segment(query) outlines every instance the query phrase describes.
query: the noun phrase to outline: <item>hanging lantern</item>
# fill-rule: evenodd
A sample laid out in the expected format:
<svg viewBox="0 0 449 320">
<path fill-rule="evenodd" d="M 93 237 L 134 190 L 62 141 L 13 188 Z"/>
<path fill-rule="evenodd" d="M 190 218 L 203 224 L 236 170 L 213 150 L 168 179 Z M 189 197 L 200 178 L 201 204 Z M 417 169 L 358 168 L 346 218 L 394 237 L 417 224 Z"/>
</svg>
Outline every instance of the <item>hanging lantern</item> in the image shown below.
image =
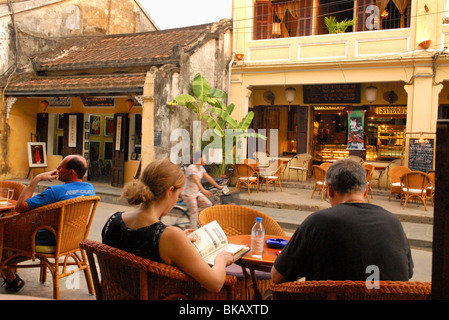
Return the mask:
<svg viewBox="0 0 449 320">
<path fill-rule="evenodd" d="M 132 99 L 127 99 L 125 102 L 125 104 L 127 105 L 129 112 L 131 109 L 134 105 L 134 100 Z"/>
<path fill-rule="evenodd" d="M 289 87 L 285 89 L 285 97 L 288 102 L 291 103 L 294 101 L 296 93 L 296 89 L 292 87 Z"/>
<path fill-rule="evenodd" d="M 272 35 L 275 35 L 280 36 L 281 34 L 281 24 L 276 22 L 272 24 Z"/>
<path fill-rule="evenodd" d="M 40 105 L 43 109 L 43 111 L 46 111 L 47 107 L 48 109 L 49 103 L 47 100 L 44 100 L 39 103 Z"/>
<path fill-rule="evenodd" d="M 365 91 L 366 100 L 370 103 L 372 103 L 376 100 L 377 96 L 377 87 L 373 86 L 370 86 L 366 88 Z"/>
</svg>

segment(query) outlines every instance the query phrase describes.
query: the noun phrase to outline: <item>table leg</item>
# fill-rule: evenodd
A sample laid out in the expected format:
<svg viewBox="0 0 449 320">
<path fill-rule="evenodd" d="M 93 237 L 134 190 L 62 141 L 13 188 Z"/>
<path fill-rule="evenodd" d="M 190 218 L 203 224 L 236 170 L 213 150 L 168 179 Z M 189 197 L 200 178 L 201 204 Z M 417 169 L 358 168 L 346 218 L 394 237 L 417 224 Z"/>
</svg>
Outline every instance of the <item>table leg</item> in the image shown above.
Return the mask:
<svg viewBox="0 0 449 320">
<path fill-rule="evenodd" d="M 244 286 L 246 290 L 246 299 L 250 298 L 249 297 L 249 288 L 252 287 L 254 293 L 253 300 L 261 300 L 262 296 L 258 288 L 257 284 L 257 280 L 254 269 L 250 267 L 248 267 L 250 271 L 250 276 L 248 273 L 246 266 L 241 266 L 244 277 Z"/>
</svg>

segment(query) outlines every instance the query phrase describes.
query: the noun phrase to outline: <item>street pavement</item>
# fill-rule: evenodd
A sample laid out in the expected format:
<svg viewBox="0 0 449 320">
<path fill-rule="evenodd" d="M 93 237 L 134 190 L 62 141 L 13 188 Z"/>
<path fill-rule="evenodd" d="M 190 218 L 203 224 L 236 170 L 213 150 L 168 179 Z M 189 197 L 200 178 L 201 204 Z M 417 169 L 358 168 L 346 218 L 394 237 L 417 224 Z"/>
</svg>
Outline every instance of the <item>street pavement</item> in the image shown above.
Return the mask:
<svg viewBox="0 0 449 320">
<path fill-rule="evenodd" d="M 309 215 L 315 211 L 330 206 L 327 202 L 321 200 L 321 196 L 316 194 L 311 199 L 312 187 L 311 183 L 284 183 L 282 193 L 277 187 L 275 192 L 272 185 L 267 192 L 264 186 L 257 192 L 253 189 L 249 196 L 246 190 L 235 193 L 234 197 L 240 205 L 247 206 L 268 214 L 278 222 L 288 235 L 292 234 L 300 223 Z M 373 199 L 370 198 L 370 202 L 381 206 L 398 216 L 403 225 L 406 234 L 412 247 L 412 254 L 415 266 L 412 281 L 431 281 L 433 216 L 433 207 L 429 204 L 426 212 L 423 206 L 415 203 L 408 204 L 404 211 L 401 206 L 399 200 L 394 197 L 388 202 L 389 191 L 375 189 Z M 120 198 L 121 189 L 112 187 L 108 185 L 96 183 L 95 188 L 101 199 L 96 212 L 88 238 L 97 241 L 101 241 L 101 231 L 106 221 L 110 215 L 118 211 L 123 211 L 131 209 L 124 200 Z M 52 279 L 49 272 L 47 276 L 47 282 L 42 285 L 39 281 L 39 271 L 36 267 L 31 269 L 19 269 L 19 274 L 26 282 L 25 286 L 19 293 L 8 293 L 4 287 L 0 287 L 0 299 L 32 298 L 52 299 Z M 60 281 L 60 300 L 95 300 L 95 296 L 89 295 L 83 273 L 77 273 Z M 49 184 L 41 183 L 39 187 L 43 189 Z M 26 184 L 28 181 L 22 180 Z M 235 191 L 232 186 L 231 191 Z"/>
</svg>

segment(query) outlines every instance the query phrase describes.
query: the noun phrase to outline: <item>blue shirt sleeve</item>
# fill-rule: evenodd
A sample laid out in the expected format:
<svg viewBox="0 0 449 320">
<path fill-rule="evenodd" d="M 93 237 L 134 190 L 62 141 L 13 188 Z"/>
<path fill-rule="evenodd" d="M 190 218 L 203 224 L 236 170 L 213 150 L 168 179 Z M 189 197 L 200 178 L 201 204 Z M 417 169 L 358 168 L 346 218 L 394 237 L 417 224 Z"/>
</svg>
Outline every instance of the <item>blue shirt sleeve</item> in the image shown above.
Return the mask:
<svg viewBox="0 0 449 320">
<path fill-rule="evenodd" d="M 32 197 L 26 200 L 30 209 L 34 209 L 45 205 L 57 202 L 56 199 L 55 195 L 51 188 L 47 188 L 47 189 L 43 191 L 43 192 Z"/>
</svg>

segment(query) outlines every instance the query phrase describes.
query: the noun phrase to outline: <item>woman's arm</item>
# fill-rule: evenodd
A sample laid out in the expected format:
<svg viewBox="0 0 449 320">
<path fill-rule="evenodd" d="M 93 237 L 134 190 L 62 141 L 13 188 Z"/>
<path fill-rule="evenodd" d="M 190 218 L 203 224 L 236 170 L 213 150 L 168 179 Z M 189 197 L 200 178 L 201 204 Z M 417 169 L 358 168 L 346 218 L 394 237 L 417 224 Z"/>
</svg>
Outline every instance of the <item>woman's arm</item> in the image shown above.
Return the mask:
<svg viewBox="0 0 449 320">
<path fill-rule="evenodd" d="M 159 245 L 159 250 L 162 260 L 168 264 L 174 264 L 184 272 L 192 277 L 208 290 L 214 292 L 219 292 L 224 284 L 226 273 L 226 266 L 232 264 L 233 260 L 232 254 L 228 252 L 222 252 L 216 257 L 214 266 L 210 267 L 203 259 L 189 239 L 181 229 L 174 227 L 167 227 L 161 237 Z"/>
<path fill-rule="evenodd" d="M 205 173 L 204 173 L 203 177 L 210 183 L 217 188 L 221 190 L 223 187 L 218 184 L 209 174 Z"/>
</svg>

